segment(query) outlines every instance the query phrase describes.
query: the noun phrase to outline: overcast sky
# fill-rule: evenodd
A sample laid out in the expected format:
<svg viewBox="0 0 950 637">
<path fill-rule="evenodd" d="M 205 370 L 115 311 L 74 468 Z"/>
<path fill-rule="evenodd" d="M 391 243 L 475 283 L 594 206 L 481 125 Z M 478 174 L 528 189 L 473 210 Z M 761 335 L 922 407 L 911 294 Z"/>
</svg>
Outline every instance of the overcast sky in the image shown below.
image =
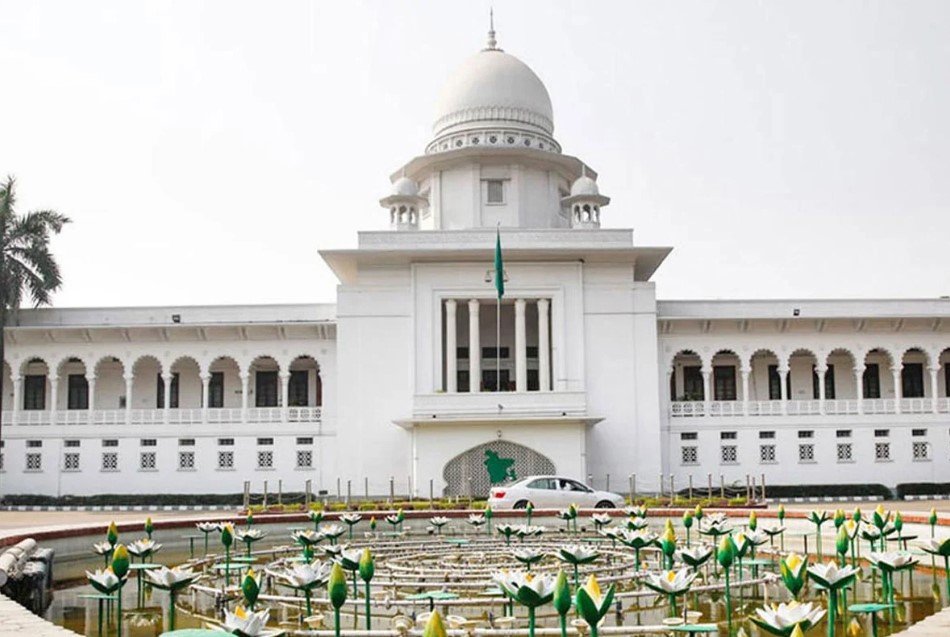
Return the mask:
<svg viewBox="0 0 950 637">
<path fill-rule="evenodd" d="M 378 206 L 392 171 L 425 148 L 438 89 L 457 65 L 484 45 L 489 2 L 100 2 L 0 0 L 0 173 L 17 175 L 21 210 L 51 206 L 75 220 L 54 243 L 66 281 L 55 302 L 60 306 L 296 302 L 333 302 L 336 280 L 317 254 L 319 248 L 355 247 L 357 230 L 387 228 L 387 212 Z M 524 60 L 546 83 L 554 104 L 556 137 L 566 153 L 580 157 L 599 172 L 601 191 L 613 198 L 602 219 L 606 227 L 633 227 L 637 244 L 675 247 L 655 277 L 660 298 L 929 297 L 950 293 L 950 2 L 789 1 L 785 2 L 532 2 L 494 1 L 499 46 Z"/>
</svg>

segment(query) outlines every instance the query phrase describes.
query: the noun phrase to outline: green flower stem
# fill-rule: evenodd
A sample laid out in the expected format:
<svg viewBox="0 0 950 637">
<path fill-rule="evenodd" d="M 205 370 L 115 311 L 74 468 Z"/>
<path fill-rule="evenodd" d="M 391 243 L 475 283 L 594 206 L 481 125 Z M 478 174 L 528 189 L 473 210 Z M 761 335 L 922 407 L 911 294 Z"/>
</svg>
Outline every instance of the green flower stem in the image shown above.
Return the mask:
<svg viewBox="0 0 950 637">
<path fill-rule="evenodd" d="M 358 596 L 357 571 L 353 570 L 353 592 L 354 598 L 355 600 Z"/>
<path fill-rule="evenodd" d="M 566 619 L 566 615 L 559 615 L 559 624 L 561 633 L 561 637 L 567 637 Z"/>
<path fill-rule="evenodd" d="M 117 636 L 122 637 L 122 630 L 123 626 L 122 621 L 122 590 L 124 582 L 120 581 L 119 587 L 117 593 Z"/>
<path fill-rule="evenodd" d="M 535 637 L 535 627 L 536 623 L 535 612 L 535 606 L 528 606 L 528 621 L 529 637 Z"/>
<path fill-rule="evenodd" d="M 308 588 L 304 588 L 304 592 L 306 607 L 307 616 L 309 617 L 312 615 L 311 598 L 311 590 L 308 586 Z"/>
<path fill-rule="evenodd" d="M 669 597 L 670 611 L 670 617 L 677 617 L 676 600 L 674 594 L 670 593 L 668 597 Z"/>
<path fill-rule="evenodd" d="M 371 590 L 370 582 L 368 580 L 365 584 L 365 613 L 366 631 L 371 630 L 371 600 L 370 596 Z"/>
<path fill-rule="evenodd" d="M 230 584 L 230 547 L 226 545 L 225 550 L 226 553 L 225 568 L 226 577 L 225 575 L 225 581 L 226 589 Z"/>
<path fill-rule="evenodd" d="M 640 569 L 640 551 L 639 547 L 634 549 L 635 555 L 635 571 L 639 571 Z M 577 583 L 575 576 L 575 587 Z"/>
<path fill-rule="evenodd" d="M 690 529 L 688 526 L 686 529 L 686 538 L 687 548 L 691 548 L 690 533 Z"/>
<path fill-rule="evenodd" d="M 818 561 L 821 562 L 822 560 L 821 531 L 821 525 L 817 523 L 816 528 L 816 544 Z"/>
<path fill-rule="evenodd" d="M 175 631 L 175 602 L 176 592 L 174 588 L 170 588 L 169 591 L 170 604 L 169 607 L 169 631 Z"/>
<path fill-rule="evenodd" d="M 98 611 L 97 632 L 97 636 L 100 637 L 102 636 L 103 612 L 103 600 L 99 598 L 98 603 Z"/>
<path fill-rule="evenodd" d="M 341 632 L 340 617 L 340 608 L 334 608 L 334 625 L 335 637 L 340 637 Z"/>
<path fill-rule="evenodd" d="M 725 583 L 725 587 L 724 591 L 726 608 L 727 624 L 728 637 L 732 637 L 732 616 L 731 599 L 729 575 L 729 568 L 724 568 Z"/>
<path fill-rule="evenodd" d="M 837 603 L 836 599 L 837 595 L 835 587 L 828 589 L 828 606 L 827 633 L 828 637 L 834 637 L 835 633 L 836 614 L 836 610 Z"/>
<path fill-rule="evenodd" d="M 574 585 L 575 591 L 578 587 L 579 577 L 579 570 L 577 562 L 573 563 L 574 581 Z"/>
<path fill-rule="evenodd" d="M 251 542 L 246 542 L 246 555 L 249 559 L 251 556 Z"/>
</svg>

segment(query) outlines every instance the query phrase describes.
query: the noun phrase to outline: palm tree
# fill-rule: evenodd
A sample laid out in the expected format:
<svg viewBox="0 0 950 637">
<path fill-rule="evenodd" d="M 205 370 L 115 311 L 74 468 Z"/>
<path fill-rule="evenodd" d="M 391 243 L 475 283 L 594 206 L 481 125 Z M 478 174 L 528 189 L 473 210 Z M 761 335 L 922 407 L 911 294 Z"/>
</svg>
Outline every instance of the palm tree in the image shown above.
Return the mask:
<svg viewBox="0 0 950 637">
<path fill-rule="evenodd" d="M 67 217 L 51 210 L 40 210 L 18 215 L 15 209 L 15 179 L 10 175 L 4 184 L 0 184 L 0 397 L 3 393 L 4 331 L 8 314 L 17 310 L 25 296 L 29 296 L 34 306 L 51 304 L 51 294 L 62 285 L 60 271 L 49 245 L 51 235 L 59 233 L 65 224 L 71 222 Z M 0 417 L 0 439 L 2 439 L 2 417 Z"/>
</svg>

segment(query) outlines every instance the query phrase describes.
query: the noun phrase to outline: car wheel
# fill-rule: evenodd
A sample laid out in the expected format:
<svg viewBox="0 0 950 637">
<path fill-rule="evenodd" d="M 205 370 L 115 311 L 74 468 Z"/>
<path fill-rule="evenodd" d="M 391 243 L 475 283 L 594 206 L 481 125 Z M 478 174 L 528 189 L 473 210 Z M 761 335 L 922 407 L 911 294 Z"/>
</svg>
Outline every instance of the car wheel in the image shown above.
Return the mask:
<svg viewBox="0 0 950 637">
<path fill-rule="evenodd" d="M 614 504 L 607 500 L 602 500 L 596 504 L 595 508 L 600 509 L 611 509 L 615 508 Z"/>
<path fill-rule="evenodd" d="M 514 504 L 513 508 L 516 509 L 526 509 L 528 504 L 528 500 L 519 500 Z"/>
</svg>

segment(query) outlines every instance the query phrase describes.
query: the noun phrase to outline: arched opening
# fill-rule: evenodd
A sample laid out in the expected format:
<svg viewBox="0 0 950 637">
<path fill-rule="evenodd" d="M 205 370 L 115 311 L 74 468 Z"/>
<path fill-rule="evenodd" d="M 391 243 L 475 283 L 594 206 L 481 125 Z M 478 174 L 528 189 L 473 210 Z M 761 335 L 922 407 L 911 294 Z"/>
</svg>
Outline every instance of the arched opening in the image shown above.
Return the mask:
<svg viewBox="0 0 950 637">
<path fill-rule="evenodd" d="M 712 359 L 712 400 L 717 401 L 739 401 L 739 389 L 738 376 L 741 363 L 739 356 L 732 350 L 724 349 L 717 352 Z"/>
<path fill-rule="evenodd" d="M 900 375 L 900 397 L 906 399 L 920 399 L 933 396 L 932 389 L 927 387 L 929 383 L 927 378 L 928 374 L 929 359 L 925 351 L 918 347 L 908 349 L 902 353 Z M 915 411 L 929 410 L 929 405 L 924 406 L 921 402 L 916 401 L 921 404 L 912 405 Z"/>
<path fill-rule="evenodd" d="M 532 475 L 548 475 L 557 473 L 554 463 L 545 456 L 525 446 L 505 440 L 494 440 L 469 449 L 448 461 L 443 470 L 443 478 L 446 483 L 444 494 L 448 496 L 461 496 L 486 497 L 491 487 L 509 480 L 515 480 Z"/>
<path fill-rule="evenodd" d="M 783 393 L 781 378 L 779 371 L 779 359 L 775 352 L 767 348 L 755 350 L 750 358 L 750 397 L 757 401 L 776 401 L 782 399 Z"/>
<path fill-rule="evenodd" d="M 54 400 L 57 410 L 88 410 L 90 406 L 90 386 L 87 376 L 87 368 L 85 363 L 82 359 L 75 357 L 64 358 L 58 365 L 54 377 L 56 381 L 54 390 L 54 384 L 50 382 L 51 395 L 49 401 L 52 406 Z"/>
<path fill-rule="evenodd" d="M 242 385 L 240 375 L 240 368 L 236 360 L 228 356 L 222 356 L 214 359 L 209 365 L 208 408 L 212 409 L 227 408 L 241 408 L 241 397 Z"/>
<path fill-rule="evenodd" d="M 828 401 L 844 400 L 856 398 L 855 363 L 855 356 L 851 351 L 845 348 L 835 348 L 825 358 L 826 371 L 824 377 L 824 388 L 825 392 L 824 399 Z"/>
<path fill-rule="evenodd" d="M 798 348 L 791 353 L 788 360 L 788 373 L 786 379 L 786 394 L 788 400 L 803 401 L 818 399 L 819 387 L 816 370 L 818 365 L 818 356 L 812 350 L 805 348 Z"/>
<path fill-rule="evenodd" d="M 945 399 L 950 397 L 950 347 L 941 351 L 937 358 L 937 374 L 938 396 Z M 950 411 L 950 404 L 947 404 L 940 410 L 944 412 Z"/>
<path fill-rule="evenodd" d="M 131 395 L 128 399 L 130 407 L 134 409 L 149 409 L 164 408 L 164 395 L 160 393 L 159 387 L 164 385 L 162 378 L 162 364 L 156 357 L 149 355 L 144 355 L 135 360 L 132 367 L 133 378 Z"/>
<path fill-rule="evenodd" d="M 48 397 L 49 393 L 48 380 L 50 368 L 46 361 L 37 357 L 26 360 L 21 366 L 21 395 L 19 408 L 24 411 L 42 411 L 48 408 Z"/>
<path fill-rule="evenodd" d="M 95 385 L 91 392 L 90 399 L 97 409 L 118 409 L 125 408 L 127 399 L 125 392 L 125 366 L 120 358 L 113 356 L 103 356 L 96 361 L 93 367 L 96 378 Z"/>
<path fill-rule="evenodd" d="M 288 407 L 307 407 L 322 406 L 322 382 L 319 365 L 314 357 L 307 355 L 300 355 L 291 361 L 289 368 L 290 372 L 288 395 Z"/>
<path fill-rule="evenodd" d="M 862 398 L 868 400 L 876 400 L 894 396 L 893 370 L 893 358 L 889 352 L 881 348 L 874 348 L 867 352 L 864 358 L 864 371 L 862 375 Z"/>
<path fill-rule="evenodd" d="M 259 408 L 280 406 L 281 397 L 279 373 L 280 369 L 278 362 L 273 357 L 264 355 L 255 358 L 250 365 L 251 381 L 251 391 L 254 399 L 248 403 Z"/>
<path fill-rule="evenodd" d="M 701 372 L 702 361 L 698 354 L 691 350 L 685 349 L 677 352 L 674 356 L 672 362 L 672 373 L 670 377 L 670 399 L 675 402 L 698 401 L 705 401 L 705 388 Z"/>
<path fill-rule="evenodd" d="M 172 373 L 170 404 L 170 408 L 198 408 L 202 406 L 202 386 L 200 365 L 196 360 L 188 356 L 184 356 L 175 360 L 170 367 Z"/>
</svg>

